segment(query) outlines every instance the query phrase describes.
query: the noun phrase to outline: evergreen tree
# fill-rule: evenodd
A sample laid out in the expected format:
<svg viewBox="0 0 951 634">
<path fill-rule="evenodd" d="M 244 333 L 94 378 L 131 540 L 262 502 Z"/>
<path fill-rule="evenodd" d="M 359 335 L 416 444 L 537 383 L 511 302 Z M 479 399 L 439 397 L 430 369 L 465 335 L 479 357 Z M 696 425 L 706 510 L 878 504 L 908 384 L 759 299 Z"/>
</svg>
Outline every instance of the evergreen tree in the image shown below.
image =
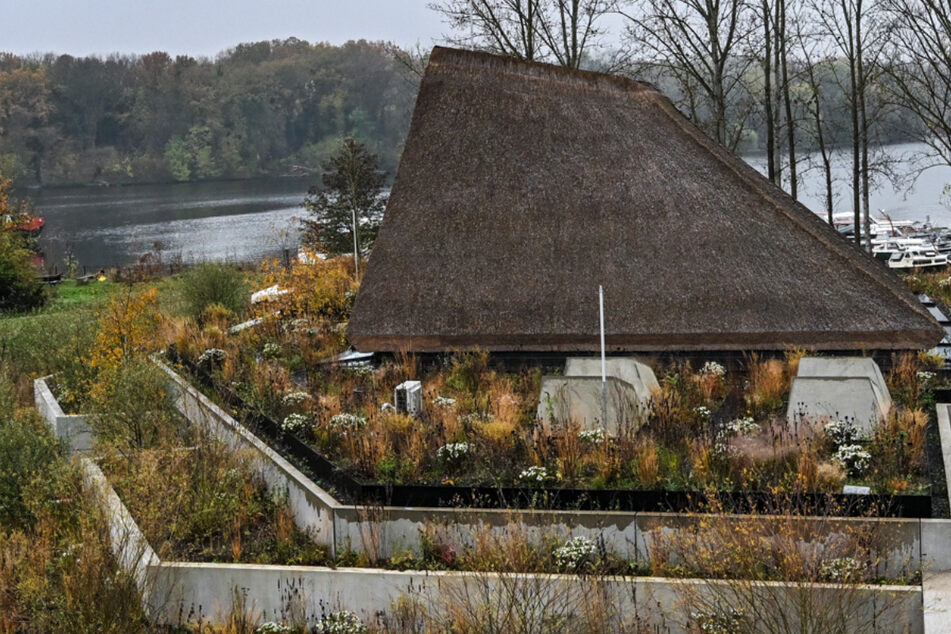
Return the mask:
<svg viewBox="0 0 951 634">
<path fill-rule="evenodd" d="M 387 174 L 379 170 L 377 156 L 369 151 L 365 145 L 347 137 L 342 143 L 339 149 L 323 166 L 322 188 L 311 186 L 303 206 L 310 212 L 310 216 L 302 220 L 304 228 L 303 243 L 307 246 L 332 255 L 354 253 L 354 257 L 367 255 L 376 237 L 388 198 L 382 192 Z"/>
</svg>

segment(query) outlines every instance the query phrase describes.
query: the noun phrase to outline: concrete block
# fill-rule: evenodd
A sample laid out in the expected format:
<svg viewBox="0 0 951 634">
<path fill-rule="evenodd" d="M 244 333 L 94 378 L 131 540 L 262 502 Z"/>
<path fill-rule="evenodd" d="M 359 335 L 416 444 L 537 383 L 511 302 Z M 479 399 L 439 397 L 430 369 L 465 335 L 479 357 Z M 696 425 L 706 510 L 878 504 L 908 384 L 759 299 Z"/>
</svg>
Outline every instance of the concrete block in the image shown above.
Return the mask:
<svg viewBox="0 0 951 634">
<path fill-rule="evenodd" d="M 850 420 L 862 436 L 870 438 L 878 422 L 888 415 L 889 406 L 879 400 L 879 396 L 870 379 L 866 377 L 795 377 L 792 382 L 786 420 L 806 420 L 819 421 L 826 419 Z"/>
<path fill-rule="evenodd" d="M 887 412 L 892 407 L 892 401 L 885 380 L 879 367 L 871 357 L 805 357 L 800 360 L 797 373 L 797 377 L 830 377 L 853 378 L 864 377 L 869 379 L 878 400 Z"/>
<path fill-rule="evenodd" d="M 643 402 L 647 402 L 650 398 L 652 391 L 661 389 L 653 371 L 650 367 L 634 358 L 626 357 L 613 357 L 606 359 L 606 376 L 620 379 L 630 384 Z M 568 377 L 584 376 L 601 378 L 601 359 L 596 357 L 575 357 L 567 359 L 564 375 Z"/>
<path fill-rule="evenodd" d="M 641 427 L 647 416 L 647 406 L 632 385 L 615 377 L 607 377 L 607 407 L 606 416 L 602 411 L 602 382 L 600 377 L 589 377 L 547 376 L 542 379 L 537 417 L 547 424 L 558 424 L 570 421 L 581 423 L 584 429 L 603 428 L 608 435 L 616 435 L 620 429 Z"/>
</svg>

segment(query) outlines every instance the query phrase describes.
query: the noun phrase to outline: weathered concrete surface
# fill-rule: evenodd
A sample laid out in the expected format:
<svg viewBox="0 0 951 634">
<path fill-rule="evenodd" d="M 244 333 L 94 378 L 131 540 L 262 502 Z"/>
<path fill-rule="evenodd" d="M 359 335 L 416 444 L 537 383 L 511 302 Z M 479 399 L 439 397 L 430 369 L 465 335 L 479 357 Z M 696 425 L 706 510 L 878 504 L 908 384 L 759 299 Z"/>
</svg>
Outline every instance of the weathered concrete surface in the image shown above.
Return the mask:
<svg viewBox="0 0 951 634">
<path fill-rule="evenodd" d="M 892 400 L 883 375 L 874 359 L 867 357 L 804 357 L 799 361 L 797 377 L 846 377 L 851 378 L 864 377 L 870 380 L 878 401 L 887 412 L 891 409 Z"/>
<path fill-rule="evenodd" d="M 951 634 L 951 572 L 934 573 L 926 572 L 923 576 L 922 584 L 923 606 L 923 625 L 925 634 Z"/>
<path fill-rule="evenodd" d="M 878 423 L 887 415 L 889 407 L 879 400 L 876 389 L 867 377 L 797 377 L 792 382 L 787 413 L 787 420 L 810 420 L 817 421 L 827 419 L 850 420 L 863 437 L 870 437 Z"/>
<path fill-rule="evenodd" d="M 631 384 L 615 377 L 607 377 L 606 416 L 602 411 L 602 382 L 600 377 L 546 376 L 542 378 L 537 417 L 548 424 L 580 423 L 584 429 L 603 428 L 608 435 L 615 435 L 622 429 L 637 429 L 646 419 L 647 409 L 639 394 Z"/>
<path fill-rule="evenodd" d="M 85 453 L 92 451 L 94 443 L 94 434 L 90 426 L 82 415 L 66 415 L 51 391 L 48 381 L 51 377 L 44 377 L 34 380 L 34 400 L 37 410 L 42 414 L 56 437 L 66 443 L 72 453 L 80 452 Z"/>
<path fill-rule="evenodd" d="M 652 368 L 633 357 L 610 357 L 605 360 L 606 376 L 620 379 L 631 385 L 639 396 L 641 402 L 646 404 L 650 399 L 653 391 L 661 389 Z M 573 357 L 567 359 L 565 369 L 564 376 L 570 377 L 581 376 L 601 378 L 601 359 L 596 357 Z"/>
<path fill-rule="evenodd" d="M 395 603 L 402 598 L 416 602 L 420 609 L 433 616 L 445 615 L 449 610 L 477 618 L 497 609 L 497 614 L 519 615 L 510 624 L 520 631 L 544 631 L 543 616 L 562 615 L 603 631 L 661 631 L 678 633 L 697 630 L 688 614 L 716 604 L 735 605 L 739 595 L 746 607 L 757 606 L 757 610 L 746 610 L 751 628 L 757 631 L 800 631 L 797 606 L 809 606 L 812 631 L 830 631 L 845 617 L 856 632 L 922 632 L 921 590 L 914 586 L 863 586 L 852 588 L 833 584 L 737 583 L 725 581 L 554 575 L 448 572 L 404 572 L 370 569 L 167 563 L 157 569 L 155 596 L 163 601 L 152 608 L 158 622 L 176 624 L 214 621 L 236 609 L 269 621 L 298 615 L 313 625 L 321 614 L 344 609 L 355 612 L 367 624 L 375 623 L 379 613 L 392 611 Z M 243 606 L 235 604 L 235 588 L 246 599 Z"/>
</svg>

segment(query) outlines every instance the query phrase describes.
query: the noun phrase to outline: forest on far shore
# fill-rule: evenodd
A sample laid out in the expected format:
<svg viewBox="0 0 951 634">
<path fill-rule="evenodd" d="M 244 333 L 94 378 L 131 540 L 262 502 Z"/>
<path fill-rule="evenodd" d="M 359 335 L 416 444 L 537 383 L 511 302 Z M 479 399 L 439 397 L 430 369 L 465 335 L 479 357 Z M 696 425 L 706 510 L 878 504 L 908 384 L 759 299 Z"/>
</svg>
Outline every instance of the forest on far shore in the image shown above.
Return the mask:
<svg viewBox="0 0 951 634">
<path fill-rule="evenodd" d="M 0 175 L 12 179 L 17 187 L 172 182 L 321 174 L 323 164 L 348 136 L 365 144 L 391 179 L 395 173 L 428 51 L 405 51 L 384 42 L 351 41 L 340 46 L 292 39 L 240 44 L 212 59 L 169 55 L 165 53 L 81 57 L 53 54 L 22 56 L 0 53 Z M 723 95 L 722 126 L 711 117 L 716 110 L 680 76 L 689 69 L 674 58 L 644 56 L 613 67 L 610 53 L 598 49 L 577 60 L 580 66 L 653 81 L 685 114 L 737 153 L 782 152 L 790 128 L 799 152 L 814 152 L 820 147 L 811 120 L 820 121 L 826 149 L 850 146 L 850 94 L 840 78 L 849 74 L 847 61 L 833 53 L 811 64 L 796 60 L 788 82 L 790 126 L 782 120 L 778 88 L 761 100 L 755 95 L 769 74 L 750 55 L 730 61 L 725 68 L 736 75 L 733 90 Z M 870 147 L 921 139 L 922 125 L 914 113 L 896 106 L 877 91 L 870 91 L 867 130 L 863 137 Z M 783 157 L 777 157 L 776 183 L 789 187 L 782 173 Z M 449 42 L 472 48 L 487 48 L 479 42 Z M 489 48 L 493 52 L 521 56 L 517 52 Z"/>
<path fill-rule="evenodd" d="M 0 53 L 0 174 L 13 178 L 18 186 L 182 181 L 306 174 L 316 170 L 348 135 L 363 141 L 378 154 L 382 168 L 393 173 L 408 126 L 419 79 L 395 61 L 385 44 L 360 41 L 337 46 L 292 39 L 241 44 L 211 60 L 156 52 L 141 56 L 78 57 L 51 54 L 23 57 Z"/>
</svg>

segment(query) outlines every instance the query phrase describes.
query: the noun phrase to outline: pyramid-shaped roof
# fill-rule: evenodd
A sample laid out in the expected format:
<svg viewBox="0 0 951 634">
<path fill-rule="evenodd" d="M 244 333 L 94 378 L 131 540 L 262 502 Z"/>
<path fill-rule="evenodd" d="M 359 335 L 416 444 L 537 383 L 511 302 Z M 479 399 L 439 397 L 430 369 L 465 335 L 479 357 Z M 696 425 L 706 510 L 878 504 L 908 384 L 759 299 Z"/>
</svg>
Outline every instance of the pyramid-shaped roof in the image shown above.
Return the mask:
<svg viewBox="0 0 951 634">
<path fill-rule="evenodd" d="M 623 78 L 488 55 L 436 47 L 424 75 L 397 177 L 348 329 L 351 342 L 362 351 L 437 351 L 475 347 L 497 350 L 585 351 L 599 349 L 598 285 L 604 285 L 607 347 L 611 350 L 747 350 L 802 346 L 818 349 L 913 349 L 931 346 L 943 337 L 941 328 L 891 272 L 839 236 L 833 229 L 687 120 L 654 87 Z"/>
</svg>

